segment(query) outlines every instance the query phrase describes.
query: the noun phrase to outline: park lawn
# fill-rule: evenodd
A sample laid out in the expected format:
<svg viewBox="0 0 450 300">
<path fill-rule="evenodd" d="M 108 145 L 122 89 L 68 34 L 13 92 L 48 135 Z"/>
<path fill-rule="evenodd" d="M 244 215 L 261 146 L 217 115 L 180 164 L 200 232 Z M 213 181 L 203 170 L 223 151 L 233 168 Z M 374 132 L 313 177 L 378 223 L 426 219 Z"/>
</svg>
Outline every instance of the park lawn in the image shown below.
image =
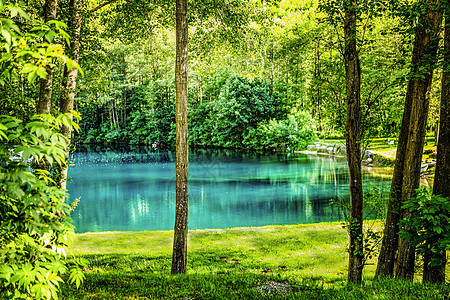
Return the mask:
<svg viewBox="0 0 450 300">
<path fill-rule="evenodd" d="M 83 258 L 88 262 L 84 273 L 87 279 L 78 290 L 66 284 L 62 285 L 62 299 L 263 299 L 268 298 L 315 299 L 445 299 L 450 293 L 450 287 L 443 285 L 422 285 L 418 283 L 391 281 L 372 282 L 375 268 L 373 262 L 364 268 L 364 286 L 358 287 L 346 285 L 347 261 L 346 247 L 347 239 L 346 232 L 339 223 L 322 223 L 317 224 L 286 226 L 269 226 L 257 228 L 243 228 L 204 230 L 193 230 L 189 232 L 188 258 L 187 275 L 170 275 L 173 231 L 84 233 L 75 235 L 69 245 L 69 252 L 77 258 Z"/>
</svg>

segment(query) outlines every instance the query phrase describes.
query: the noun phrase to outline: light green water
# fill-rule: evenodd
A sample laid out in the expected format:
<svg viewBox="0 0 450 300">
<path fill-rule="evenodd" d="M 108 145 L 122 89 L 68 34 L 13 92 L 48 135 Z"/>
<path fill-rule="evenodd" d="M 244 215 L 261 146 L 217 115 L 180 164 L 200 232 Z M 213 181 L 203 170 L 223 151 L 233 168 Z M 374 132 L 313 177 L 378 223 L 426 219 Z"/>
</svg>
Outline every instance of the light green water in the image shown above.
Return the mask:
<svg viewBox="0 0 450 300">
<path fill-rule="evenodd" d="M 271 153 L 264 154 L 251 152 L 220 150 L 191 149 L 189 171 L 189 228 L 193 229 L 259 226 L 326 222 L 342 220 L 342 214 L 337 207 L 329 205 L 330 199 L 349 199 L 349 191 L 347 164 L 345 159 L 301 154 Z M 123 148 L 112 150 L 88 151 L 84 148 L 72 154 L 71 159 L 74 165 L 69 168 L 69 178 L 68 189 L 72 200 L 80 198 L 79 205 L 72 214 L 77 232 L 120 231 L 165 230 L 173 230 L 175 211 L 175 152 L 138 149 L 132 150 Z M 381 189 L 388 189 L 390 184 L 389 180 L 377 177 L 370 173 L 364 172 L 364 186 L 376 185 Z"/>
</svg>

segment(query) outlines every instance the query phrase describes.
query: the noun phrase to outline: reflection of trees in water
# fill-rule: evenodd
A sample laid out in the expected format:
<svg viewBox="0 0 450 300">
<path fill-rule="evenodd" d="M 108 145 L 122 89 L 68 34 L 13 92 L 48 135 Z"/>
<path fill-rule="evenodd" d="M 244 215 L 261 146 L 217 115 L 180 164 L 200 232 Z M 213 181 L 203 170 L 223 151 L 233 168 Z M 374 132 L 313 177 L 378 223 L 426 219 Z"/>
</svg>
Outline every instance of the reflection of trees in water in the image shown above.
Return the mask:
<svg viewBox="0 0 450 300">
<path fill-rule="evenodd" d="M 190 220 L 191 228 L 199 228 L 249 226 L 257 226 L 275 224 L 295 224 L 342 220 L 342 215 L 337 208 L 328 204 L 331 199 L 348 198 L 348 173 L 345 161 L 333 158 L 280 153 L 271 154 L 220 150 L 192 149 L 190 160 Z M 71 170 L 78 178 L 78 190 L 82 192 L 81 204 L 75 212 L 78 231 L 97 230 L 151 230 L 172 228 L 175 208 L 175 153 L 170 151 L 127 149 L 115 152 L 109 149 L 100 152 L 78 149 L 75 160 L 76 167 Z"/>
</svg>

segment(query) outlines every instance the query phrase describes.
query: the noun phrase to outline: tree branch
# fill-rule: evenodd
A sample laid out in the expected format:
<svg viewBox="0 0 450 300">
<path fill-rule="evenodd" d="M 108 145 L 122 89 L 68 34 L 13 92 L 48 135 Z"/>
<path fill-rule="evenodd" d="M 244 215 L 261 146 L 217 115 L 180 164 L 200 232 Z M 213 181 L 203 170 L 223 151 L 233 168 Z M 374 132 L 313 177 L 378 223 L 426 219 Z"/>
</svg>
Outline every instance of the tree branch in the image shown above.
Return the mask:
<svg viewBox="0 0 450 300">
<path fill-rule="evenodd" d="M 102 8 L 103 8 L 103 7 L 118 1 L 119 0 L 112 0 L 108 1 L 96 7 L 89 10 L 90 13 L 94 13 L 98 10 Z"/>
</svg>

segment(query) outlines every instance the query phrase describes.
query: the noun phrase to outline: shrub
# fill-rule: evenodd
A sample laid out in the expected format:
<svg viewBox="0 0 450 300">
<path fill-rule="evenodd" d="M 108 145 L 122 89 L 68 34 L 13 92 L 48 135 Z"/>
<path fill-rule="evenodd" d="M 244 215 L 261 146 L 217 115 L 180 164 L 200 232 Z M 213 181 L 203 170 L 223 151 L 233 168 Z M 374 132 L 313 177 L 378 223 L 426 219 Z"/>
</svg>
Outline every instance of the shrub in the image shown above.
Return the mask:
<svg viewBox="0 0 450 300">
<path fill-rule="evenodd" d="M 260 147 L 257 140 L 263 129 L 258 127 L 262 124 L 267 124 L 271 120 L 278 120 L 286 117 L 286 110 L 281 104 L 277 94 L 272 92 L 272 87 L 263 81 L 255 78 L 251 83 L 248 79 L 237 76 L 231 76 L 227 80 L 221 90 L 218 100 L 210 103 L 199 105 L 195 110 L 195 112 L 190 114 L 190 132 L 191 142 L 198 145 L 227 147 L 238 148 L 247 147 L 256 148 Z"/>
<path fill-rule="evenodd" d="M 415 246 L 418 254 L 423 256 L 428 250 L 432 253 L 438 254 L 450 249 L 450 203 L 449 199 L 436 195 L 432 195 L 429 189 L 421 188 L 416 191 L 416 196 L 405 202 L 403 206 L 404 209 L 409 209 L 410 214 L 400 222 L 401 230 L 399 234 L 401 238 L 406 238 Z M 437 266 L 443 263 L 436 255 L 430 262 L 430 266 Z"/>
<path fill-rule="evenodd" d="M 294 115 L 289 115 L 285 120 L 272 120 L 260 123 L 256 129 L 251 129 L 244 138 L 244 145 L 254 149 L 272 149 L 299 150 L 305 148 L 308 143 L 314 137 L 314 127 L 311 122 L 306 112 L 301 112 Z"/>
<path fill-rule="evenodd" d="M 69 126 L 73 124 L 68 115 L 62 115 L 55 117 L 48 115 L 32 116 L 32 122 L 25 124 L 13 117 L 6 116 L 0 117 L 0 272 L 0 299 L 16 298 L 25 299 L 57 298 L 58 285 L 62 280 L 61 275 L 70 270 L 70 281 L 79 286 L 84 277 L 79 267 L 69 267 L 65 261 L 65 249 L 67 234 L 73 230 L 69 216 L 71 206 L 65 203 L 65 191 L 56 186 L 52 178 L 55 168 L 65 163 L 64 158 L 68 148 L 66 139 L 58 130 L 64 125 Z"/>
</svg>

